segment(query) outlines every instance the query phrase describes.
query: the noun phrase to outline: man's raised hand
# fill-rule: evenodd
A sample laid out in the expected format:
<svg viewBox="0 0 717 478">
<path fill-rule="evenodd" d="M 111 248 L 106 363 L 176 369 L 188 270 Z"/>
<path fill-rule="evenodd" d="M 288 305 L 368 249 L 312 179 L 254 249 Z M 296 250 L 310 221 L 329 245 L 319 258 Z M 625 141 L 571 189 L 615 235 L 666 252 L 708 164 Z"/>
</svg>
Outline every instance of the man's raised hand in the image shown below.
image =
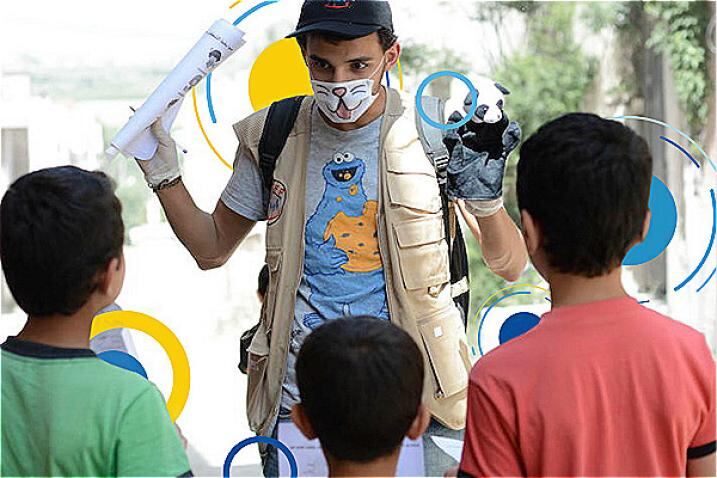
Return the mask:
<svg viewBox="0 0 717 478">
<path fill-rule="evenodd" d="M 159 142 L 157 150 L 153 157 L 148 160 L 135 159 L 143 172 L 146 180 L 149 186 L 156 191 L 164 184 L 168 184 L 178 179 L 181 175 L 175 141 L 172 138 L 163 128 L 160 118 L 153 123 L 150 128 L 152 132 Z"/>
</svg>

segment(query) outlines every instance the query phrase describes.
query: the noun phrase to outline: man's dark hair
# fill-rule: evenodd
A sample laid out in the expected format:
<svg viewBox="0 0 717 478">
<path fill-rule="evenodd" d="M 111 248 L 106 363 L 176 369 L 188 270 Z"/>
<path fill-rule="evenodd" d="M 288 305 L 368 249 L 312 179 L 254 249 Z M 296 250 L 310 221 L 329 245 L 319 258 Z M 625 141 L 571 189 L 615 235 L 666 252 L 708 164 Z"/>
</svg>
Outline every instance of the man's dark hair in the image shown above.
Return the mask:
<svg viewBox="0 0 717 478">
<path fill-rule="evenodd" d="M 652 177 L 652 158 L 646 142 L 631 129 L 615 121 L 607 120 L 593 114 L 571 113 L 546 123 L 522 145 L 517 170 L 517 195 L 519 209 L 528 211 L 542 230 L 544 240 L 543 244 L 550 266 L 560 272 L 590 277 L 603 275 L 620 266 L 632 243 L 640 237 L 648 207 Z"/>
<path fill-rule="evenodd" d="M 113 192 L 114 186 L 110 178 L 101 172 L 89 172 L 73 166 L 64 166 L 44 169 L 22 176 L 9 187 L 0 204 L 0 257 L 9 288 L 18 305 L 29 315 L 40 316 L 55 314 L 69 315 L 75 312 L 85 304 L 97 285 L 97 275 L 111 259 L 120 256 L 123 242 L 124 228 L 121 216 L 121 204 Z"/>
<path fill-rule="evenodd" d="M 399 446 L 417 415 L 421 401 L 424 373 L 423 359 L 417 345 L 406 332 L 384 320 L 368 317 L 357 317 L 329 321 L 310 334 L 306 339 L 300 351 L 296 366 L 297 379 L 302 405 L 323 449 L 335 459 L 345 461 L 368 462 L 390 454 Z"/>
<path fill-rule="evenodd" d="M 297 35 L 296 39 L 301 49 L 306 50 L 307 43 L 309 35 L 315 35 L 328 42 L 335 44 L 340 42 L 353 40 L 360 37 L 354 37 L 338 35 L 327 32 L 316 31 Z M 380 44 L 384 53 L 399 39 L 394 32 L 386 28 L 381 27 L 377 32 Z"/>
<path fill-rule="evenodd" d="M 269 280 L 269 268 L 267 264 L 265 264 L 260 271 L 258 276 L 258 280 L 257 291 L 263 299 L 265 297 L 268 286 Z"/>
</svg>

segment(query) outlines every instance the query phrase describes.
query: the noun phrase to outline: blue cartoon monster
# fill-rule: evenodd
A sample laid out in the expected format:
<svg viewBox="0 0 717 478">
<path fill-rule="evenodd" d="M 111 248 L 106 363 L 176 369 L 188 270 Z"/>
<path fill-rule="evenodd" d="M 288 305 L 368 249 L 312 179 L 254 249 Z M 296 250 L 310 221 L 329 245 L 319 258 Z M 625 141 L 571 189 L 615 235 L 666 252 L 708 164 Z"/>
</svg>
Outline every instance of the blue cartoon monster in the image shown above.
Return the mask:
<svg viewBox="0 0 717 478">
<path fill-rule="evenodd" d="M 305 277 L 311 291 L 311 302 L 317 312 L 305 314 L 303 321 L 305 326 L 313 330 L 326 320 L 348 316 L 365 315 L 388 319 L 383 269 L 377 241 L 376 224 L 377 202 L 368 200 L 362 182 L 366 169 L 364 161 L 347 152 L 337 152 L 323 169 L 322 174 L 326 184 L 323 196 L 306 225 Z"/>
</svg>

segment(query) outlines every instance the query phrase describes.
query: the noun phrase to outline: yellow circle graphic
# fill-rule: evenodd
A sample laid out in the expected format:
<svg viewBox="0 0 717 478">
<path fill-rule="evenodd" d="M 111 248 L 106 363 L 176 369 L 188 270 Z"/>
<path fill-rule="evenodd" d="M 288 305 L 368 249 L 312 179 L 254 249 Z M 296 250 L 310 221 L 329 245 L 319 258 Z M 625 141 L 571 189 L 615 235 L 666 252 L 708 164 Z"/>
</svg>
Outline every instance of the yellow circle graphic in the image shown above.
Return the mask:
<svg viewBox="0 0 717 478">
<path fill-rule="evenodd" d="M 170 361 L 173 374 L 173 383 L 170 395 L 166 405 L 170 416 L 174 423 L 183 410 L 188 397 L 190 386 L 190 371 L 188 358 L 181 343 L 173 332 L 165 324 L 150 316 L 136 311 L 112 311 L 97 316 L 93 321 L 90 338 L 108 330 L 119 328 L 126 328 L 136 330 L 145 333 L 157 341 L 164 350 Z"/>
<path fill-rule="evenodd" d="M 312 91 L 309 74 L 297 42 L 294 38 L 289 39 L 285 38 L 274 42 L 261 52 L 253 64 L 249 78 L 249 96 L 253 109 L 257 111 L 269 106 L 274 102 L 295 96 L 312 95 Z"/>
</svg>

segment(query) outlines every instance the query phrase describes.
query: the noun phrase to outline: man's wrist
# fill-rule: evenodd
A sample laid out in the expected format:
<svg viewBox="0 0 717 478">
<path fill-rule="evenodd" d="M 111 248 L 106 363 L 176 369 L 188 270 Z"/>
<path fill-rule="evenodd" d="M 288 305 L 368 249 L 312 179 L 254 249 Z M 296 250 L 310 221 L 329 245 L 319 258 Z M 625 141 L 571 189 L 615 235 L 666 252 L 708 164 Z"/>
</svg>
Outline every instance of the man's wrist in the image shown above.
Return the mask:
<svg viewBox="0 0 717 478">
<path fill-rule="evenodd" d="M 179 184 L 182 179 L 181 175 L 180 175 L 172 179 L 166 179 L 161 181 L 157 184 L 148 183 L 149 187 L 151 188 L 154 193 L 171 188 Z"/>
<path fill-rule="evenodd" d="M 466 210 L 473 215 L 479 218 L 488 217 L 494 215 L 504 207 L 503 197 L 500 197 L 496 199 L 483 201 L 479 200 L 464 200 Z"/>
</svg>

